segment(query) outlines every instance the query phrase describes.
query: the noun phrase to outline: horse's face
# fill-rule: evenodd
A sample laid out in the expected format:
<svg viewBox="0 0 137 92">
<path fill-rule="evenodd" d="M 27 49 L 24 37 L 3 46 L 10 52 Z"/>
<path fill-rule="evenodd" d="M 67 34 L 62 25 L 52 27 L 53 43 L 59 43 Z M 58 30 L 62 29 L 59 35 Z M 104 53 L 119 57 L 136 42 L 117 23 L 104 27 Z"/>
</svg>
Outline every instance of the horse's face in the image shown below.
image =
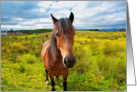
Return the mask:
<svg viewBox="0 0 137 92">
<path fill-rule="evenodd" d="M 55 34 L 57 49 L 60 50 L 61 54 L 63 58 L 62 57 L 62 62 L 65 67 L 69 68 L 73 67 L 76 62 L 75 55 L 74 57 L 73 51 L 74 37 L 75 33 L 74 29 L 72 25 L 73 19 L 74 21 L 74 16 L 72 12 L 69 18 L 68 18 L 57 20 L 54 21 L 55 18 L 52 16 L 53 22 L 55 26 L 56 27 L 57 27 L 55 30 Z"/>
<path fill-rule="evenodd" d="M 74 34 L 70 33 L 64 34 L 59 34 L 57 31 L 56 35 L 57 43 L 57 47 L 60 51 L 63 58 L 62 61 L 64 66 L 68 67 L 69 68 L 73 67 L 76 62 L 75 55 L 74 57 L 73 50 L 74 38 Z"/>
</svg>

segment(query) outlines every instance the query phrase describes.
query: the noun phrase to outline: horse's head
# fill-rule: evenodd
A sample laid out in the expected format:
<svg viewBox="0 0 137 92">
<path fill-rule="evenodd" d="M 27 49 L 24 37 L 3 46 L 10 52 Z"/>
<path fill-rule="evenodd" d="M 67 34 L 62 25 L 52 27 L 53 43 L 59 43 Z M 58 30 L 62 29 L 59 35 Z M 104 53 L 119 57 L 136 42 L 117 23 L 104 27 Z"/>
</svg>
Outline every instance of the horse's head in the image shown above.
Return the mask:
<svg viewBox="0 0 137 92">
<path fill-rule="evenodd" d="M 74 57 L 73 50 L 74 38 L 75 32 L 74 28 L 72 24 L 74 19 L 74 16 L 72 12 L 69 17 L 70 18 L 66 18 L 56 19 L 51 13 L 52 21 L 53 19 L 54 28 L 52 36 L 54 36 L 54 37 L 56 41 L 56 44 L 58 51 L 59 49 L 63 58 L 62 61 L 64 66 L 68 68 L 69 68 L 73 67 L 76 62 L 75 55 Z"/>
</svg>

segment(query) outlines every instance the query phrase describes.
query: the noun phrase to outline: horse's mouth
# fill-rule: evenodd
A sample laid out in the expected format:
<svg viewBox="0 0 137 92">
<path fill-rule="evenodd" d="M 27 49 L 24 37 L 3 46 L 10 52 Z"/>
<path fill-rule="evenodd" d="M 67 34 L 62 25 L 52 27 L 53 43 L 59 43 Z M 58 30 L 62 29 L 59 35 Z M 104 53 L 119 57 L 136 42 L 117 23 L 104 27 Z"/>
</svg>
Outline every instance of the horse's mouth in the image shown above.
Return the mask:
<svg viewBox="0 0 137 92">
<path fill-rule="evenodd" d="M 73 66 L 70 66 L 62 65 L 66 68 L 73 68 Z"/>
<path fill-rule="evenodd" d="M 74 66 L 76 62 L 77 61 L 73 62 L 74 61 L 68 62 L 64 61 L 64 66 L 68 68 L 70 68 L 74 67 Z"/>
<path fill-rule="evenodd" d="M 69 68 L 71 68 L 75 65 L 71 66 L 66 66 Z"/>
</svg>

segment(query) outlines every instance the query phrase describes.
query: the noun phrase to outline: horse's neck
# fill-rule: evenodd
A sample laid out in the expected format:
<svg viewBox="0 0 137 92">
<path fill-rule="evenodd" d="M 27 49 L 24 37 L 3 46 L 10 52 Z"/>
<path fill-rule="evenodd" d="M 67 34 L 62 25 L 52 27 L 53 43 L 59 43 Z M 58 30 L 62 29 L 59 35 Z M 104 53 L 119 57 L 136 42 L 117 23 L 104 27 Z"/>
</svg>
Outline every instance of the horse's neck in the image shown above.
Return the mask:
<svg viewBox="0 0 137 92">
<path fill-rule="evenodd" d="M 57 50 L 57 53 L 54 61 L 52 62 L 57 63 L 59 63 L 57 64 L 62 63 L 62 56 L 60 50 Z"/>
<path fill-rule="evenodd" d="M 62 56 L 60 51 L 61 50 L 56 47 L 55 49 L 55 46 L 51 46 L 51 43 L 49 46 L 49 52 L 50 56 L 49 54 L 50 62 L 54 63 L 62 61 Z M 55 45 L 54 43 L 53 45 Z M 52 58 L 51 59 L 51 57 L 52 57 Z"/>
<path fill-rule="evenodd" d="M 62 59 L 62 56 L 60 50 L 57 50 L 57 51 L 56 59 L 59 60 L 57 59 Z"/>
</svg>

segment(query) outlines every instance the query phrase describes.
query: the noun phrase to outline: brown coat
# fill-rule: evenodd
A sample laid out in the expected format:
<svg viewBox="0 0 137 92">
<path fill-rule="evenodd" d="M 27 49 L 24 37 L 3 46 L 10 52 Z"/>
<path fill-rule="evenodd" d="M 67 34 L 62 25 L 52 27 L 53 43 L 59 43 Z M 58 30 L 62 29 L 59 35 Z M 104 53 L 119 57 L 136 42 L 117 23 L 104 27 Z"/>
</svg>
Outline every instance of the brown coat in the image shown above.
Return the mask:
<svg viewBox="0 0 137 92">
<path fill-rule="evenodd" d="M 52 77 L 55 76 L 59 75 L 63 75 L 64 78 L 66 78 L 68 74 L 68 68 L 64 67 L 62 62 L 62 58 L 61 54 L 59 50 L 57 52 L 57 56 L 55 60 L 50 56 L 51 54 L 49 47 L 50 47 L 50 40 L 46 41 L 43 45 L 43 47 L 41 53 L 41 57 L 47 71 L 48 71 L 48 75 Z"/>
</svg>

